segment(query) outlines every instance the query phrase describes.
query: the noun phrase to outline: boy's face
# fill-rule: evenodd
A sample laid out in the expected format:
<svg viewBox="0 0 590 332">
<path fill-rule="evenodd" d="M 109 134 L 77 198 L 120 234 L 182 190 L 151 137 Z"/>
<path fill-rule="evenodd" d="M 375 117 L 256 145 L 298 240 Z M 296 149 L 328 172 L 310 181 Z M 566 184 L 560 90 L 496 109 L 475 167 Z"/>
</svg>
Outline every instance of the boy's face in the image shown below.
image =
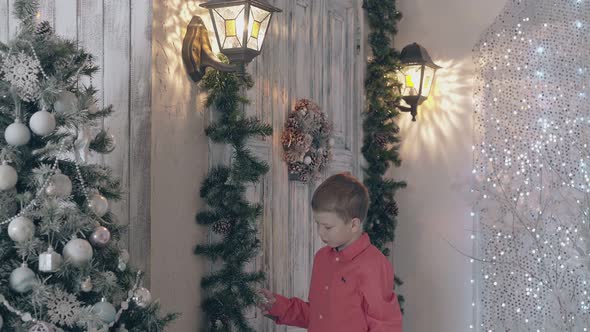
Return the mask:
<svg viewBox="0 0 590 332">
<path fill-rule="evenodd" d="M 355 218 L 348 222 L 345 222 L 336 212 L 313 211 L 313 215 L 318 228 L 318 233 L 322 241 L 333 248 L 345 246 L 354 241 L 362 231 L 359 218 Z"/>
</svg>

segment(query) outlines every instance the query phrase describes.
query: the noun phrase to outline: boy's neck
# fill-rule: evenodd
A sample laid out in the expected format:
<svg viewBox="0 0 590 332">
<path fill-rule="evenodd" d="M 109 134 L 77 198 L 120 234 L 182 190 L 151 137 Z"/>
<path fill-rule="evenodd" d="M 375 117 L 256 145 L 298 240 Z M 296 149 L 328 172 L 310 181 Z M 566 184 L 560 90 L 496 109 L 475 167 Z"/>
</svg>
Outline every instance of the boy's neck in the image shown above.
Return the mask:
<svg viewBox="0 0 590 332">
<path fill-rule="evenodd" d="M 358 234 L 355 234 L 352 239 L 348 242 L 342 245 L 335 248 L 337 252 L 338 251 L 339 252 L 343 250 L 352 244 L 356 241 L 361 237 L 363 233 L 362 232 Z"/>
</svg>

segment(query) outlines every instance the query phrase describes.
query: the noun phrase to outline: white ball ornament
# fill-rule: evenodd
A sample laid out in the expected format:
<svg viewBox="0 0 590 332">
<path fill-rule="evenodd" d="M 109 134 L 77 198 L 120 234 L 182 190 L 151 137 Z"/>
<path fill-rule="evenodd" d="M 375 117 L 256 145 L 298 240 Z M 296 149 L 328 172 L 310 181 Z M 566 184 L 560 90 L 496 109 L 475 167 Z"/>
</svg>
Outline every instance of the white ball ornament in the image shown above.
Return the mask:
<svg viewBox="0 0 590 332">
<path fill-rule="evenodd" d="M 50 113 L 45 110 L 42 110 L 37 112 L 32 115 L 29 121 L 29 126 L 32 131 L 36 134 L 40 136 L 46 136 L 50 134 L 55 130 L 56 126 L 56 121 L 54 115 Z"/>
<path fill-rule="evenodd" d="M 25 293 L 31 290 L 33 287 L 35 279 L 35 273 L 28 267 L 26 263 L 23 263 L 20 267 L 12 271 L 9 280 L 10 288 L 19 293 Z"/>
<path fill-rule="evenodd" d="M 51 178 L 50 182 L 47 186 L 45 190 L 46 194 L 51 196 L 62 197 L 70 197 L 72 190 L 72 183 L 70 179 L 66 175 L 62 174 L 60 170 L 56 170 L 56 172 Z"/>
<path fill-rule="evenodd" d="M 30 141 L 31 135 L 28 127 L 22 123 L 19 119 L 16 119 L 15 122 L 8 126 L 5 131 L 4 136 L 6 141 L 9 145 L 16 146 L 20 146 L 25 145 Z"/>
<path fill-rule="evenodd" d="M 92 307 L 91 312 L 95 314 L 104 324 L 109 324 L 115 321 L 116 317 L 116 310 L 114 306 L 103 298 L 101 301 L 97 303 Z"/>
<path fill-rule="evenodd" d="M 304 164 L 306 165 L 310 165 L 312 161 L 312 160 L 310 156 L 306 156 L 304 159 Z"/>
<path fill-rule="evenodd" d="M 69 262 L 76 267 L 82 267 L 87 264 L 92 260 L 93 255 L 93 251 L 92 247 L 88 241 L 81 239 L 76 238 L 69 241 L 65 246 L 63 250 L 63 255 L 65 260 Z"/>
<path fill-rule="evenodd" d="M 95 193 L 91 194 L 89 198 L 88 205 L 89 209 L 95 213 L 98 217 L 102 217 L 108 212 L 109 208 L 109 204 L 107 199 L 99 193 L 95 192 Z"/>
<path fill-rule="evenodd" d="M 35 232 L 35 226 L 33 222 L 27 217 L 21 216 L 11 221 L 8 226 L 8 234 L 11 239 L 17 243 L 21 243 L 32 239 Z"/>
<path fill-rule="evenodd" d="M 5 191 L 3 190 L 8 190 L 14 188 L 18 180 L 18 175 L 15 169 L 11 166 L 4 160 L 0 166 L 0 190 Z"/>
<path fill-rule="evenodd" d="M 77 108 L 78 100 L 75 94 L 69 91 L 64 91 L 59 94 L 58 98 L 54 104 L 54 110 L 59 113 L 69 112 Z"/>
</svg>

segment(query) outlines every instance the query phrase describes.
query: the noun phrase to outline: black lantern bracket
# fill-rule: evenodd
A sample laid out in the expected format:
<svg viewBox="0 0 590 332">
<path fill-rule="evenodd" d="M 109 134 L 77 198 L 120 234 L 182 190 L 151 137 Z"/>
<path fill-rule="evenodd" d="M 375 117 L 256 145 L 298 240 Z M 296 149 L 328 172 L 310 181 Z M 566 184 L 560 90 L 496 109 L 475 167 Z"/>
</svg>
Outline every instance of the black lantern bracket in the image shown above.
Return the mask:
<svg viewBox="0 0 590 332">
<path fill-rule="evenodd" d="M 187 31 L 183 40 L 182 49 L 182 57 L 185 68 L 191 79 L 195 82 L 199 82 L 205 74 L 207 67 L 211 67 L 220 71 L 227 72 L 236 72 L 240 70 L 240 66 L 232 64 L 227 64 L 220 61 L 213 53 L 209 36 L 209 32 L 203 20 L 200 16 L 193 16 L 187 27 Z"/>
<path fill-rule="evenodd" d="M 412 105 L 408 107 L 408 106 L 397 105 L 396 107 L 402 112 L 408 112 L 411 114 L 413 123 L 414 122 L 416 122 L 417 110 L 417 106 L 419 106 L 415 103 L 409 105 Z"/>
</svg>

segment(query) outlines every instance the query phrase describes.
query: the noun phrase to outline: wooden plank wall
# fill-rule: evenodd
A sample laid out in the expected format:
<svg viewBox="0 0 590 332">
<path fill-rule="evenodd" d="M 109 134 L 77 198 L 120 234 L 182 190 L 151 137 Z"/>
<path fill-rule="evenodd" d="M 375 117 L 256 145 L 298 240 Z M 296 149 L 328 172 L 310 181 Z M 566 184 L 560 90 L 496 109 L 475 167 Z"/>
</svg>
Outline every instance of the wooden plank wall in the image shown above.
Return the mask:
<svg viewBox="0 0 590 332">
<path fill-rule="evenodd" d="M 151 90 L 151 46 L 152 4 L 150 0 L 42 0 L 40 8 L 40 19 L 49 21 L 58 35 L 75 41 L 94 55 L 101 70 L 92 80 L 92 84 L 99 89 L 99 106 L 113 105 L 117 112 L 103 123 L 103 127 L 116 137 L 116 149 L 112 154 L 102 157 L 94 156 L 92 160 L 106 164 L 113 168 L 115 176 L 120 177 L 125 194 L 122 201 L 112 205 L 112 211 L 118 216 L 120 223 L 129 225 L 129 231 L 124 240 L 128 244 L 133 264 L 149 274 L 150 230 L 150 170 Z M 6 42 L 16 34 L 20 22 L 12 15 L 15 0 L 0 0 L 0 41 Z M 90 81 L 86 80 L 79 83 L 88 85 Z"/>
</svg>

